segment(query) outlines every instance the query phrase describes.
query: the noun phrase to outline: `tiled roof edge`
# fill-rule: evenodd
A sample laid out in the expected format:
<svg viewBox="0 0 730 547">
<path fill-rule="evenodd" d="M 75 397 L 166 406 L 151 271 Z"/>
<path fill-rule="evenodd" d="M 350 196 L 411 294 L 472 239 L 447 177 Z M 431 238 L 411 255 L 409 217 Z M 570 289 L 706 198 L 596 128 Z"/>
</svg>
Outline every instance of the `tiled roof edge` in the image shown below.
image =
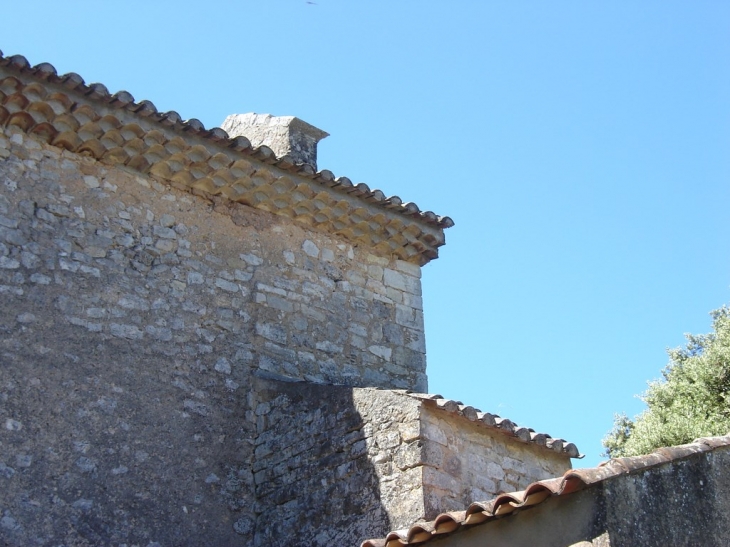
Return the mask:
<svg viewBox="0 0 730 547">
<path fill-rule="evenodd" d="M 263 146 L 253 148 L 246 137 L 230 138 L 222 128 L 207 129 L 197 118 L 184 121 L 176 111 L 160 113 L 152 102 L 145 100 L 137 102 L 131 94 L 124 90 L 111 94 L 104 84 L 96 83 L 86 84 L 82 77 L 75 73 L 58 75 L 54 66 L 49 63 L 42 63 L 32 66 L 25 57 L 18 55 L 5 57 L 0 50 L 0 66 L 20 74 L 26 75 L 41 82 L 48 82 L 84 96 L 86 100 L 114 109 L 122 110 L 150 121 L 158 123 L 166 129 L 184 135 L 193 135 L 278 168 L 314 182 L 330 191 L 343 194 L 379 209 L 386 215 L 394 213 L 415 222 L 440 230 L 454 226 L 453 220 L 446 216 L 440 216 L 430 211 L 422 211 L 415 203 L 405 202 L 398 196 L 386 197 L 382 190 L 374 189 L 363 183 L 356 184 L 346 177 L 336 177 L 331 171 L 323 170 L 316 172 L 312 165 L 295 163 L 289 156 L 276 157 L 270 148 Z M 430 255 L 426 257 L 430 260 L 436 256 L 429 250 Z M 434 242 L 435 247 L 444 243 Z"/>
<path fill-rule="evenodd" d="M 490 501 L 473 503 L 464 511 L 457 511 L 439 514 L 433 521 L 417 523 L 408 528 L 390 532 L 385 538 L 365 540 L 360 547 L 393 547 L 407 545 L 420 545 L 436 537 L 453 533 L 464 527 L 487 522 L 520 509 L 536 505 L 553 496 L 564 496 L 621 475 L 636 474 L 657 466 L 682 460 L 696 454 L 710 451 L 723 447 L 730 447 L 730 434 L 723 436 L 699 438 L 689 444 L 657 449 L 652 454 L 608 460 L 593 468 L 569 470 L 561 477 L 531 483 L 525 490 L 500 495 Z"/>
<path fill-rule="evenodd" d="M 422 401 L 431 408 L 435 408 L 459 416 L 477 424 L 498 432 L 507 436 L 517 441 L 541 447 L 552 452 L 572 458 L 582 458 L 576 445 L 559 438 L 553 438 L 549 434 L 537 432 L 531 428 L 523 427 L 510 420 L 488 412 L 484 412 L 474 407 L 466 405 L 459 401 L 444 398 L 440 395 L 416 393 L 405 390 L 393 390 Z"/>
</svg>

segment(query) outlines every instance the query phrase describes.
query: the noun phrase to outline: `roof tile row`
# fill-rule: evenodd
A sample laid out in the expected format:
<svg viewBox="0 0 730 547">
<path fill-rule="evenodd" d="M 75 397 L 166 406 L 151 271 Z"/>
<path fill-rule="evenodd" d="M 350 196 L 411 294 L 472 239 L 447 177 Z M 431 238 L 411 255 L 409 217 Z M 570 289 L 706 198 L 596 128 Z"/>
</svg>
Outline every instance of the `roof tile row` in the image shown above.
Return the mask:
<svg viewBox="0 0 730 547">
<path fill-rule="evenodd" d="M 23 56 L 4 57 L 0 51 L 0 67 L 19 76 L 9 76 L 0 81 L 0 125 L 13 125 L 54 145 L 108 162 L 119 163 L 165 179 L 175 186 L 205 195 L 221 195 L 235 201 L 297 219 L 310 225 L 333 231 L 356 242 L 422 265 L 438 255 L 437 248 L 444 243 L 443 229 L 454 225 L 452 220 L 429 211 L 421 211 L 415 203 L 405 203 L 397 196 L 386 197 L 382 191 L 370 189 L 365 183 L 355 184 L 346 177 L 336 177 L 328 170 L 317 171 L 310 165 L 297 163 L 287 156 L 277 158 L 271 149 L 265 146 L 254 148 L 246 137 L 231 138 L 220 128 L 206 129 L 198 119 L 183 121 L 177 112 L 162 113 L 149 101 L 136 102 L 126 90 L 111 94 L 103 84 L 86 84 L 75 72 L 59 76 L 52 65 L 44 63 L 32 67 Z M 280 174 L 264 173 L 253 168 L 246 160 L 251 157 L 280 170 Z M 132 123 L 124 112 L 147 120 Z M 185 135 L 195 135 L 195 141 L 186 140 Z M 68 94 L 81 95 L 87 103 Z M 288 171 L 297 178 L 284 176 Z"/>
<path fill-rule="evenodd" d="M 545 433 L 537 433 L 534 429 L 519 426 L 510 420 L 497 415 L 482 411 L 474 407 L 462 404 L 462 402 L 443 398 L 442 395 L 413 393 L 406 391 L 402 391 L 409 396 L 418 399 L 431 406 L 459 416 L 513 438 L 518 441 L 533 444 L 567 456 L 571 458 L 577 458 L 581 457 L 575 444 L 567 442 L 563 439 L 553 438 Z"/>
<path fill-rule="evenodd" d="M 241 151 L 246 151 L 262 160 L 280 167 L 292 169 L 305 176 L 342 187 L 352 194 L 362 197 L 391 209 L 396 209 L 405 214 L 419 216 L 423 221 L 444 228 L 453 227 L 453 222 L 448 216 L 440 216 L 430 211 L 423 211 L 414 203 L 409 202 L 405 203 L 397 196 L 385 197 L 382 191 L 376 189 L 372 190 L 364 183 L 353 184 L 347 177 L 335 177 L 329 170 L 316 171 L 308 164 L 294 164 L 289 157 L 276 158 L 270 148 L 262 146 L 252 150 L 250 142 L 244 137 L 229 138 L 228 134 L 220 128 L 205 129 L 204 124 L 198 119 L 183 120 L 176 111 L 159 112 L 153 103 L 147 100 L 136 102 L 130 93 L 122 90 L 112 94 L 102 83 L 86 84 L 83 78 L 74 72 L 58 75 L 54 66 L 48 62 L 31 66 L 27 59 L 21 55 L 14 55 L 5 58 L 0 50 L 0 66 L 5 66 L 21 72 L 31 73 L 34 77 L 64 86 L 68 89 L 81 93 L 93 100 L 103 102 L 111 106 L 127 109 L 141 116 L 150 118 L 164 125 L 195 134 L 214 141 L 225 141 L 231 147 Z"/>
</svg>

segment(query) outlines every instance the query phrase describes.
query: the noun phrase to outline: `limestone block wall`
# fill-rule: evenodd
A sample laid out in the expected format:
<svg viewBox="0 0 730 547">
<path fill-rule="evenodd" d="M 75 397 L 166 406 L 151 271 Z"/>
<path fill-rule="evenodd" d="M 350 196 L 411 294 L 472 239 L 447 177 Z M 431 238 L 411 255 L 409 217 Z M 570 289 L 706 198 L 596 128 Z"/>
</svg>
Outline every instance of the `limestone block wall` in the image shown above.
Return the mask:
<svg viewBox="0 0 730 547">
<path fill-rule="evenodd" d="M 245 308 L 246 291 L 235 283 L 236 270 L 224 261 L 231 257 L 199 228 L 221 220 L 192 196 L 168 191 L 151 181 L 123 172 L 109 172 L 94 161 L 46 147 L 12 129 L 0 137 L 0 510 L 0 537 L 7 545 L 218 544 L 246 543 L 253 536 L 244 524 L 253 501 L 250 440 L 254 434 L 247 397 L 254 342 L 247 337 L 252 319 Z"/>
<path fill-rule="evenodd" d="M 500 493 L 519 491 L 536 481 L 559 476 L 571 468 L 570 458 L 564 454 L 527 443 L 523 443 L 488 429 L 468 420 L 434 408 L 423 406 L 420 422 L 423 447 L 423 476 L 426 518 L 435 518 L 439 513 L 463 509 L 475 501 L 492 499 Z"/>
<path fill-rule="evenodd" d="M 319 382 L 418 388 L 425 385 L 425 353 L 418 266 L 386 259 L 321 232 L 312 231 L 285 218 L 223 200 L 209 200 L 166 186 L 157 180 L 44 144 L 14 127 L 6 127 L 0 135 L 0 457 L 0 539 L 11 545 L 151 545 L 252 544 L 256 536 L 257 508 L 253 461 L 258 416 L 253 374 L 259 372 Z"/>
<path fill-rule="evenodd" d="M 249 407 L 242 387 L 249 383 L 247 372 L 235 366 L 229 375 L 215 370 L 216 359 L 208 353 L 188 360 L 136 345 L 135 341 L 114 337 L 93 342 L 66 327 L 63 315 L 45 300 L 50 294 L 28 295 L 24 307 L 0 326 L 0 545 L 18 546 L 158 545 L 162 546 L 251 544 L 250 512 L 254 502 L 251 440 L 255 432 L 247 418 Z"/>
<path fill-rule="evenodd" d="M 356 389 L 353 396 L 358 410 L 366 424 L 363 429 L 368 456 L 379 479 L 380 500 L 391 522 L 392 529 L 407 527 L 420 520 L 435 518 L 439 513 L 463 509 L 474 501 L 491 499 L 499 493 L 517 491 L 536 481 L 561 475 L 571 467 L 570 456 L 564 452 L 558 452 L 530 443 L 522 443 L 506 435 L 477 424 L 466 418 L 429 405 L 419 398 L 402 391 L 367 389 Z"/>
<path fill-rule="evenodd" d="M 5 293 L 21 310 L 26 293 L 63 288 L 63 294 L 48 304 L 60 309 L 66 323 L 101 339 L 113 337 L 135 341 L 166 354 L 193 358 L 211 354 L 215 341 L 225 342 L 226 349 L 216 354 L 216 366 L 225 374 L 237 366 L 253 367 L 308 381 L 425 389 L 425 348 L 419 266 L 381 257 L 320 232 L 308 230 L 283 218 L 222 199 L 211 202 L 162 185 L 155 178 L 106 167 L 95 161 L 38 142 L 11 125 L 0 138 L 2 190 L 0 201 L 0 269 Z"/>
<path fill-rule="evenodd" d="M 422 398 L 401 390 L 388 390 L 282 382 L 258 372 L 254 381 L 256 433 L 252 463 L 256 510 L 253 527 L 256 531 L 255 546 L 284 546 L 294 536 L 301 545 L 355 545 L 369 537 L 382 537 L 390 530 L 410 527 L 413 523 L 434 518 L 443 512 L 463 509 L 474 501 L 491 499 L 499 493 L 517 491 L 538 480 L 560 476 L 571 467 L 569 456 L 534 444 L 522 443 L 442 409 L 432 407 Z"/>
<path fill-rule="evenodd" d="M 253 464 L 253 479 L 256 498 L 255 537 L 252 545 L 263 547 L 282 547 L 292 545 L 357 545 L 365 538 L 386 533 L 391 522 L 382 500 L 383 485 L 368 455 L 366 438 L 372 427 L 371 416 L 361 411 L 361 395 L 374 391 L 299 382 L 288 383 L 257 376 L 255 394 L 256 434 Z M 392 409 L 380 409 L 382 413 L 389 413 Z"/>
<path fill-rule="evenodd" d="M 390 529 L 398 529 L 425 518 L 425 512 L 423 482 L 423 447 L 420 423 L 420 402 L 402 393 L 387 390 L 365 389 L 356 389 L 353 395 L 358 411 L 363 418 L 364 423 L 362 433 L 367 449 L 367 456 L 378 478 L 381 504 L 390 522 Z"/>
</svg>

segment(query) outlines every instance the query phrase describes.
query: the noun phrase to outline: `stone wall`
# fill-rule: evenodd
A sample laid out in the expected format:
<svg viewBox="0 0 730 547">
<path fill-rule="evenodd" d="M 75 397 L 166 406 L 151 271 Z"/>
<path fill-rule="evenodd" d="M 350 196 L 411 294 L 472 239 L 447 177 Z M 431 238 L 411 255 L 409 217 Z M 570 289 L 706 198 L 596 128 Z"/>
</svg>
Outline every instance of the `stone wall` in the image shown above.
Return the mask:
<svg viewBox="0 0 730 547">
<path fill-rule="evenodd" d="M 353 395 L 355 404 L 365 423 L 362 431 L 367 449 L 367 456 L 373 467 L 378 478 L 381 504 L 390 521 L 391 529 L 396 529 L 423 519 L 425 515 L 424 501 L 422 455 L 423 449 L 420 425 L 420 402 L 402 393 L 385 390 L 367 389 L 356 389 Z"/>
<path fill-rule="evenodd" d="M 423 474 L 426 519 L 431 519 L 443 512 L 463 509 L 475 501 L 491 499 L 501 493 L 519 491 L 536 481 L 559 476 L 571 468 L 570 458 L 563 454 L 528 443 L 523 443 L 458 416 L 452 415 L 437 408 L 424 406 L 421 415 L 421 437 L 425 447 L 423 459 L 424 470 Z"/>
<path fill-rule="evenodd" d="M 517 491 L 536 481 L 561 475 L 571 467 L 570 456 L 532 443 L 525 443 L 437 407 L 432 407 L 420 398 L 401 391 L 369 389 L 354 389 L 355 406 L 365 422 L 363 429 L 369 458 L 378 477 L 380 501 L 390 520 L 393 529 L 407 527 L 418 521 L 432 519 L 442 512 L 461 510 L 474 501 L 491 499 L 499 493 Z"/>
<path fill-rule="evenodd" d="M 131 170 L 111 168 L 93 160 L 39 142 L 13 126 L 0 134 L 0 490 L 0 537 L 7 545 L 148 545 L 253 544 L 261 519 L 253 470 L 258 406 L 252 377 L 256 371 L 317 382 L 425 389 L 425 352 L 418 266 L 377 256 L 341 240 L 268 213 L 224 200 L 207 200 L 167 186 Z"/>
<path fill-rule="evenodd" d="M 108 169 L 96 161 L 41 144 L 11 126 L 0 139 L 2 193 L 0 197 L 0 282 L 9 306 L 22 311 L 28 293 L 61 292 L 48 304 L 57 307 L 69 326 L 101 339 L 112 337 L 131 340 L 166 354 L 193 358 L 211 354 L 215 340 L 227 346 L 216 353 L 216 368 L 225 374 L 237 366 L 254 367 L 313 382 L 421 389 L 426 387 L 425 348 L 419 266 L 384 258 L 322 233 L 311 231 L 277 216 L 224 200 L 210 202 L 165 186 L 151 178 L 117 169 Z"/>
<path fill-rule="evenodd" d="M 306 179 L 266 161 L 266 151 L 241 156 L 242 140 L 219 146 L 220 133 L 207 142 L 195 124 L 178 127 L 173 115 L 151 121 L 149 105 L 137 105 L 146 115 L 112 105 L 128 99 L 121 95 L 106 102 L 10 77 L 0 81 L 0 260 L 0 537 L 6 545 L 318 545 L 347 544 L 429 516 L 468 496 L 520 482 L 510 474 L 539 467 L 506 441 L 504 451 L 483 432 L 429 413 L 422 401 L 404 392 L 368 387 L 426 391 L 425 348 L 419 265 L 435 257 L 448 221 L 327 173 Z M 492 455 L 508 462 L 502 476 L 493 470 Z M 467 485 L 486 470 L 494 481 Z"/>
<path fill-rule="evenodd" d="M 518 442 L 443 410 L 431 408 L 421 399 L 402 391 L 292 383 L 257 377 L 254 385 L 257 432 L 253 462 L 254 482 L 257 504 L 255 546 L 284 546 L 294 537 L 304 545 L 354 545 L 365 538 L 383 536 L 391 529 L 403 528 L 446 511 L 462 509 L 473 501 L 490 499 L 503 490 L 516 491 L 537 480 L 558 476 L 570 468 L 570 457 L 542 447 Z"/>
<path fill-rule="evenodd" d="M 626 468 L 625 472 L 576 492 L 553 497 L 535 506 L 477 526 L 464 527 L 463 531 L 429 541 L 425 545 L 436 547 L 481 547 L 485 545 L 496 547 L 528 547 L 542 545 L 573 547 L 694 546 L 722 547 L 730 544 L 730 503 L 727 493 L 730 488 L 730 448 L 723 446 L 707 452 L 691 454 L 682 458 L 646 469 L 634 470 Z"/>
<path fill-rule="evenodd" d="M 247 544 L 253 536 L 245 525 L 253 501 L 250 441 L 255 432 L 247 418 L 249 406 L 240 386 L 248 385 L 248 374 L 236 366 L 229 375 L 215 371 L 215 358 L 207 354 L 188 360 L 139 347 L 134 341 L 114 337 L 89 344 L 88 339 L 69 333 L 62 315 L 40 296 L 25 304 L 15 323 L 1 326 L 0 352 L 0 545 L 17 546 L 160 545 Z"/>
<path fill-rule="evenodd" d="M 256 505 L 256 531 L 254 546 L 273 547 L 296 545 L 356 545 L 366 537 L 385 534 L 390 527 L 392 521 L 382 505 L 380 480 L 368 455 L 366 439 L 372 432 L 371 415 L 361 412 L 363 394 L 366 399 L 372 390 L 365 390 L 300 382 L 292 383 L 257 377 L 255 383 L 255 408 L 257 432 L 253 464 Z M 400 410 L 380 408 L 382 415 Z"/>
</svg>

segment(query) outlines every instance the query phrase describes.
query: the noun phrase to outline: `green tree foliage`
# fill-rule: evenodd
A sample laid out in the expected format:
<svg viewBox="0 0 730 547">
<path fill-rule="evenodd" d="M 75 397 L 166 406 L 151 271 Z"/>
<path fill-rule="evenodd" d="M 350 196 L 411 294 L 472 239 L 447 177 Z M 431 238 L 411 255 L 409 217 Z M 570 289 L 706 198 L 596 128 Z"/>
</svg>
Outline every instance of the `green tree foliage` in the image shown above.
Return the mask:
<svg viewBox="0 0 730 547">
<path fill-rule="evenodd" d="M 649 408 L 632 420 L 623 414 L 615 416 L 613 429 L 603 441 L 607 456 L 618 457 L 646 454 L 660 447 L 688 443 L 699 437 L 728 434 L 730 430 L 730 307 L 724 306 L 712 312 L 713 322 L 713 332 L 705 335 L 686 335 L 687 341 L 686 347 L 668 350 L 670 361 L 662 373 L 663 379 L 651 382 L 646 392 L 641 396 Z"/>
</svg>

